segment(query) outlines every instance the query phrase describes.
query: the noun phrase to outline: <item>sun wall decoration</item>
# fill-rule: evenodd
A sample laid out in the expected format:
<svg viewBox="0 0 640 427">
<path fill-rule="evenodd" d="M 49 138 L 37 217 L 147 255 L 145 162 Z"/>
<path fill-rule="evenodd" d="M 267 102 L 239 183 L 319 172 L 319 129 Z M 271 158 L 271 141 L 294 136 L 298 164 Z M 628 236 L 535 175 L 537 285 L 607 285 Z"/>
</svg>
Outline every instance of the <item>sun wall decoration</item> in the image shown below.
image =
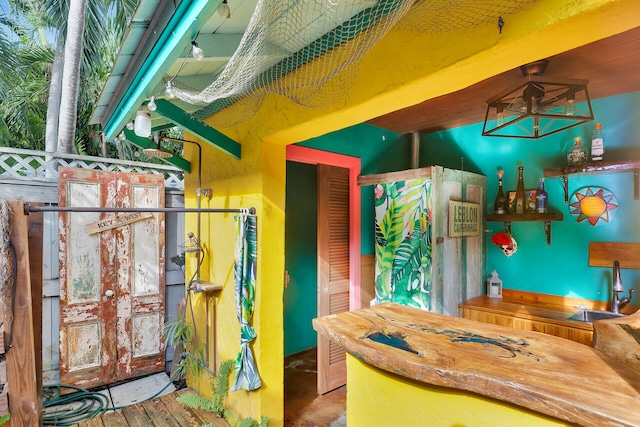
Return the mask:
<svg viewBox="0 0 640 427">
<path fill-rule="evenodd" d="M 596 226 L 601 221 L 608 223 L 613 219 L 618 203 L 613 193 L 601 187 L 586 187 L 576 191 L 572 196 L 569 204 L 571 216 L 573 215 L 578 223 L 582 222 L 586 220 L 592 226 Z"/>
</svg>

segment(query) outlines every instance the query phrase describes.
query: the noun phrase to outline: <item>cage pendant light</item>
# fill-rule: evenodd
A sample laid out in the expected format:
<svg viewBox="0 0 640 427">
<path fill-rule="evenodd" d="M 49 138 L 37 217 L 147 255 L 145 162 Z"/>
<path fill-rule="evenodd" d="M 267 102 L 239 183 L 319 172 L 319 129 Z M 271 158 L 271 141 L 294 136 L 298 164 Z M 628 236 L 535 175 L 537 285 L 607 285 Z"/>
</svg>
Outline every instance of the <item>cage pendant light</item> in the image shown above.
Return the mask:
<svg viewBox="0 0 640 427">
<path fill-rule="evenodd" d="M 486 101 L 488 105 L 484 123 L 482 135 L 503 137 L 536 139 L 562 131 L 594 119 L 590 100 L 587 89 L 588 80 L 561 78 L 546 78 L 542 76 L 548 64 L 548 60 L 542 60 L 519 67 L 526 78 L 525 81 L 505 90 Z"/>
</svg>

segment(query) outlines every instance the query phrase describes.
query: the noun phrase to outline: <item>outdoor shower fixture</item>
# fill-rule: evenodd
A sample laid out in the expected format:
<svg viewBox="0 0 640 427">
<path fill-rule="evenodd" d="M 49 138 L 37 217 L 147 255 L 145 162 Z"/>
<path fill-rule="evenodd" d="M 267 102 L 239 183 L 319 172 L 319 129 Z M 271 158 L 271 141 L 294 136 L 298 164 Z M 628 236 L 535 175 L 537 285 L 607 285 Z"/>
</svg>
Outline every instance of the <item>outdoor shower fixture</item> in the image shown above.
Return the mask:
<svg viewBox="0 0 640 427">
<path fill-rule="evenodd" d="M 201 280 L 200 267 L 204 254 L 203 248 L 201 244 L 201 199 L 203 194 L 209 198 L 212 196 L 212 189 L 201 189 L 202 167 L 202 148 L 199 142 L 169 137 L 164 137 L 158 138 L 156 133 L 156 147 L 147 148 L 142 151 L 151 157 L 166 158 L 173 156 L 174 154 L 161 148 L 162 141 L 170 141 L 195 144 L 198 148 L 198 168 L 196 193 L 197 199 L 197 228 L 195 237 L 190 231 L 187 241 L 181 245 L 183 252 L 191 252 L 196 253 L 197 260 L 195 279 L 189 282 L 189 289 L 197 292 L 203 289 Z"/>
</svg>

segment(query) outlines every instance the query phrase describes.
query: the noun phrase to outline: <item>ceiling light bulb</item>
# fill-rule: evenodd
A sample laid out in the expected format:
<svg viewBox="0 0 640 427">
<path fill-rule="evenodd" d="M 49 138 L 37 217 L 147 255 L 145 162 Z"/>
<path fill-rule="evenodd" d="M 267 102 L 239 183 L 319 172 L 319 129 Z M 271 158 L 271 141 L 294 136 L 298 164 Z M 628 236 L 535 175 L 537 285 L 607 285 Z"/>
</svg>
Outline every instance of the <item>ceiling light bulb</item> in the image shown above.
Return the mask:
<svg viewBox="0 0 640 427">
<path fill-rule="evenodd" d="M 176 93 L 172 83 L 172 81 L 168 81 L 166 86 L 165 93 L 165 94 L 168 99 L 172 99 L 176 97 Z"/>
<path fill-rule="evenodd" d="M 151 134 L 151 124 L 150 113 L 145 109 L 137 111 L 136 116 L 134 123 L 134 133 L 139 137 L 148 138 Z"/>
<path fill-rule="evenodd" d="M 203 59 L 204 57 L 204 52 L 198 45 L 195 41 L 192 41 L 192 54 L 195 59 L 199 61 Z"/>
<path fill-rule="evenodd" d="M 126 128 L 129 130 L 134 130 L 134 123 L 133 121 L 126 123 Z"/>
<path fill-rule="evenodd" d="M 121 141 L 125 141 L 126 139 L 126 137 L 124 131 L 123 131 L 119 134 L 119 138 Z"/>
<path fill-rule="evenodd" d="M 150 100 L 147 105 L 148 110 L 153 112 L 157 110 L 157 106 L 155 102 L 155 96 L 152 96 Z"/>
<path fill-rule="evenodd" d="M 218 14 L 222 17 L 228 19 L 231 15 L 231 11 L 229 5 L 227 4 L 227 0 L 223 0 L 222 4 L 218 7 Z"/>
</svg>

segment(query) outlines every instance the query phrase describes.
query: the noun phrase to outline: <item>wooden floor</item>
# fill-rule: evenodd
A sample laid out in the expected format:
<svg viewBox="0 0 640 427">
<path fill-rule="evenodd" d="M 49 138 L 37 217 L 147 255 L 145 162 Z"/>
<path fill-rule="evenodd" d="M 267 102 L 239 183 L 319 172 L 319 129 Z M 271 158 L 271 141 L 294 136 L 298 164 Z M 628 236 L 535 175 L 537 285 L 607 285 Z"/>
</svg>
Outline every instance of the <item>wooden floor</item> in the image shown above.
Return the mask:
<svg viewBox="0 0 640 427">
<path fill-rule="evenodd" d="M 157 398 L 127 407 L 121 410 L 107 412 L 103 416 L 84 421 L 75 426 L 80 427 L 154 427 L 158 426 L 167 427 L 190 427 L 211 424 L 215 427 L 231 427 L 226 421 L 212 413 L 207 411 L 190 409 L 176 401 L 176 397 L 184 393 L 195 393 L 189 389 L 184 389 Z"/>
<path fill-rule="evenodd" d="M 285 358 L 285 380 L 284 427 L 340 427 L 346 425 L 345 416 L 346 387 L 344 386 L 324 395 L 318 395 L 316 389 L 317 374 L 316 357 L 316 348 L 305 351 Z M 75 427 L 190 427 L 211 424 L 216 427 L 231 427 L 226 421 L 207 411 L 190 409 L 175 400 L 182 393 L 195 393 L 190 389 L 184 389 L 148 401 L 129 406 L 121 410 L 108 412 L 101 417 L 82 422 Z"/>
</svg>

